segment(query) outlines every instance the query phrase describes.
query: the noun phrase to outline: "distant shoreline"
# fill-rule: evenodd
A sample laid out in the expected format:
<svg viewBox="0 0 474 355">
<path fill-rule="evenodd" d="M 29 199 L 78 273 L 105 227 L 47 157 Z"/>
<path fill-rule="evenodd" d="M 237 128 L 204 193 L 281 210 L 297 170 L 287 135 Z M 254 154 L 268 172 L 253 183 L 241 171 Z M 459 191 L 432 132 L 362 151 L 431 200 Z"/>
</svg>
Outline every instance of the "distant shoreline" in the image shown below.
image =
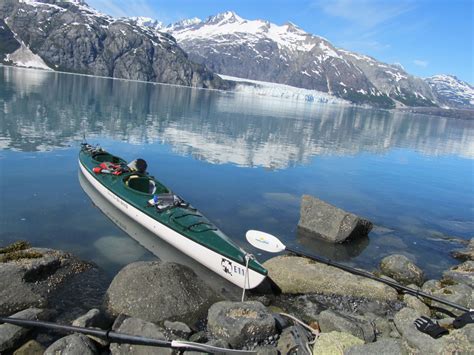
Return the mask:
<svg viewBox="0 0 474 355">
<path fill-rule="evenodd" d="M 474 110 L 466 109 L 460 109 L 454 108 L 446 109 L 438 107 L 407 107 L 392 109 L 387 109 L 371 107 L 366 105 L 359 105 L 354 103 L 350 103 L 342 106 L 350 106 L 360 108 L 367 108 L 384 111 L 395 112 L 409 113 L 440 117 L 445 118 L 449 118 L 465 120 L 474 120 Z M 200 90 L 205 90 L 225 93 L 242 94 L 246 95 L 248 93 L 231 90 L 225 90 L 204 88 L 182 85 L 148 81 L 121 78 L 70 72 L 54 70 L 47 70 L 39 68 L 25 67 L 3 64 L 0 63 L 0 67 L 14 68 L 23 70 L 40 71 L 53 73 L 57 73 L 90 77 L 123 81 L 128 81 L 156 85 L 164 85 L 174 87 L 179 87 Z M 337 106 L 342 105 L 338 103 L 321 103 Z M 285 99 L 291 101 L 295 101 L 297 100 Z M 330 95 L 326 93 L 320 92 L 326 95 Z M 339 99 L 335 95 L 334 99 Z M 220 76 L 218 73 L 214 75 Z M 274 98 L 269 96 L 268 96 L 268 98 Z M 317 104 L 321 104 L 319 101 Z"/>
</svg>

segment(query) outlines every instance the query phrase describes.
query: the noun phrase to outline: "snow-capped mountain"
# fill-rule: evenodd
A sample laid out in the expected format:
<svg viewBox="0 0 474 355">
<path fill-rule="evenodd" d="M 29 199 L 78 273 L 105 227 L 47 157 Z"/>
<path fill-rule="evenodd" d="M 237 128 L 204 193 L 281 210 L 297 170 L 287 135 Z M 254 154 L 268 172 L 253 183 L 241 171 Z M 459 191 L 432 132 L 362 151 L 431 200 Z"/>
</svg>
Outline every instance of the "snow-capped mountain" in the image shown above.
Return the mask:
<svg viewBox="0 0 474 355">
<path fill-rule="evenodd" d="M 336 48 L 326 39 L 306 32 L 294 24 L 288 23 L 280 26 L 263 20 L 245 20 L 233 12 L 229 11 L 208 18 L 204 21 L 195 19 L 168 26 L 165 30 L 174 36 L 181 47 L 188 52 L 190 58 L 200 63 L 204 63 L 215 72 L 237 77 L 285 84 L 307 89 L 323 91 L 354 102 L 370 104 L 374 106 L 393 107 L 397 104 L 412 106 L 435 106 L 435 99 L 429 86 L 422 80 L 409 75 L 398 65 L 390 65 L 379 62 L 372 58 Z"/>
<path fill-rule="evenodd" d="M 440 104 L 450 107 L 469 107 L 474 108 L 474 87 L 452 75 L 436 75 L 425 79 L 437 97 Z"/>
<path fill-rule="evenodd" d="M 0 0 L 0 63 L 96 75 L 210 88 L 228 89 L 229 84 L 208 70 L 205 66 L 192 62 L 169 34 L 157 31 L 160 25 L 157 21 L 142 18 L 126 19 L 117 19 L 103 14 L 90 7 L 81 0 Z"/>
<path fill-rule="evenodd" d="M 137 25 L 141 27 L 144 27 L 151 28 L 158 31 L 165 27 L 163 23 L 157 20 L 147 17 L 139 16 L 141 17 L 130 17 L 123 19 L 125 20 L 129 20 Z"/>
</svg>

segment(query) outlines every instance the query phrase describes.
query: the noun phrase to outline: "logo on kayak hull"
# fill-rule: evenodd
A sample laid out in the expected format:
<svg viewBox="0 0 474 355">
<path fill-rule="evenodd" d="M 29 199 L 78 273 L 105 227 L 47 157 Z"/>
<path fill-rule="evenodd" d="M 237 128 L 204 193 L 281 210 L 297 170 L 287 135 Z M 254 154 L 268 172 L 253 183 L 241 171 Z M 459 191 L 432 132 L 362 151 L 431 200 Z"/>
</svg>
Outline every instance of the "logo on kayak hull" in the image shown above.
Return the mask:
<svg viewBox="0 0 474 355">
<path fill-rule="evenodd" d="M 232 276 L 232 262 L 224 258 L 223 257 L 221 261 L 221 265 L 222 267 L 224 272 Z"/>
</svg>

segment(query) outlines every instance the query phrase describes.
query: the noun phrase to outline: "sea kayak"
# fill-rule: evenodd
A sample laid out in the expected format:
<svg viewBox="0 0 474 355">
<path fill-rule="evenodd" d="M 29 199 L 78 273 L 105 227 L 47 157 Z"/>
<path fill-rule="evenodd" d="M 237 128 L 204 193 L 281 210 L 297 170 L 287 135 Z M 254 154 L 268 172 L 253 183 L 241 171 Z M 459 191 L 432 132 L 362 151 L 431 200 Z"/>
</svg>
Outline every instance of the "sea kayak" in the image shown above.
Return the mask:
<svg viewBox="0 0 474 355">
<path fill-rule="evenodd" d="M 138 223 L 142 225 L 154 234 L 214 272 L 241 288 L 250 289 L 257 287 L 267 276 L 267 271 L 262 265 L 236 244 L 213 224 L 200 212 L 146 172 L 129 169 L 125 160 L 106 151 L 99 147 L 95 147 L 88 144 L 82 144 L 79 156 L 79 166 L 83 174 L 96 190 L 115 206 Z"/>
</svg>

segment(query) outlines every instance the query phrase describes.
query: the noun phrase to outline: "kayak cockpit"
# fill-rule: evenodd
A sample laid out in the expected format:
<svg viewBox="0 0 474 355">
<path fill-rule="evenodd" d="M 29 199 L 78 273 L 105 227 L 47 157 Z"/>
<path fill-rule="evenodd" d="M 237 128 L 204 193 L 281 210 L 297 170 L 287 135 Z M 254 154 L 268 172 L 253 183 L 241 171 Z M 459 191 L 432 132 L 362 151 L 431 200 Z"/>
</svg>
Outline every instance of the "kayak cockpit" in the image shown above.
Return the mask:
<svg viewBox="0 0 474 355">
<path fill-rule="evenodd" d="M 163 185 L 156 181 L 150 176 L 143 174 L 134 173 L 124 177 L 123 181 L 126 187 L 135 191 L 146 194 L 152 194 L 150 195 L 156 194 L 169 193 L 170 191 Z"/>
<path fill-rule="evenodd" d="M 105 162 L 109 162 L 115 164 L 127 163 L 124 160 L 118 157 L 106 152 L 98 152 L 91 155 L 92 159 L 100 163 Z"/>
</svg>

